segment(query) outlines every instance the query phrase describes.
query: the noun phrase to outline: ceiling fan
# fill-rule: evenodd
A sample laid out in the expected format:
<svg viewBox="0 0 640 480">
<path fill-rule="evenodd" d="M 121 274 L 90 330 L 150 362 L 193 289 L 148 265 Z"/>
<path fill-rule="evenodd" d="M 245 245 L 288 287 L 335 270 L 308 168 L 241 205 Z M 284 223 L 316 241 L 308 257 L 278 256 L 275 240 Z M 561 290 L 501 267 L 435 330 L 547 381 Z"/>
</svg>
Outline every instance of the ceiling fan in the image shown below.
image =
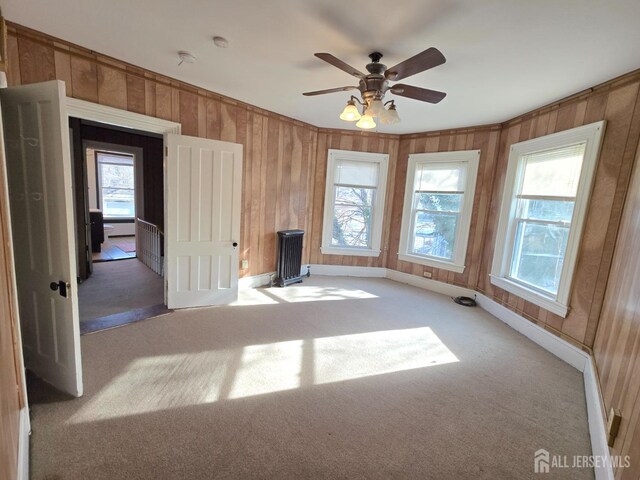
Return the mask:
<svg viewBox="0 0 640 480">
<path fill-rule="evenodd" d="M 366 65 L 366 69 L 369 73 L 365 74 L 328 53 L 315 53 L 315 56 L 359 79 L 359 86 L 348 86 L 302 93 L 306 96 L 312 96 L 344 91 L 359 90 L 362 100 L 352 95 L 340 117 L 347 121 L 359 121 L 356 125 L 360 128 L 368 129 L 377 127 L 373 117 L 378 118 L 383 124 L 396 124 L 400 121 L 393 99 L 383 103 L 384 96 L 388 91 L 392 94 L 435 104 L 441 101 L 447 93 L 404 84 L 389 85 L 390 81 L 397 81 L 445 63 L 446 59 L 438 49 L 432 47 L 390 68 L 379 62 L 383 56 L 380 52 L 373 52 L 369 56 L 372 62 Z M 356 106 L 357 101 L 363 108 L 362 116 Z M 388 108 L 384 107 L 389 104 Z"/>
</svg>

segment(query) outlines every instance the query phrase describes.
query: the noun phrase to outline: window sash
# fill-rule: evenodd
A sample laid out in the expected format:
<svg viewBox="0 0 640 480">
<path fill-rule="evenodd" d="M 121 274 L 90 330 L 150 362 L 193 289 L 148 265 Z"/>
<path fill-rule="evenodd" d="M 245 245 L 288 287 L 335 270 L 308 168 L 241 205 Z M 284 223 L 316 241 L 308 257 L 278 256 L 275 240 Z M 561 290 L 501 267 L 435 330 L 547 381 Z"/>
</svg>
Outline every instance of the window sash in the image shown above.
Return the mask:
<svg viewBox="0 0 640 480">
<path fill-rule="evenodd" d="M 407 251 L 410 255 L 414 255 L 419 257 L 436 259 L 437 260 L 443 260 L 452 261 L 455 256 L 455 251 L 458 232 L 460 226 L 461 212 L 435 211 L 431 211 L 415 209 L 412 214 L 412 221 L 408 244 L 407 247 Z M 450 246 L 451 256 L 429 254 L 418 252 L 415 246 L 417 233 L 416 232 L 418 214 L 422 212 L 451 217 L 455 217 L 455 230 L 453 236 L 454 243 Z"/>
<path fill-rule="evenodd" d="M 372 231 L 374 218 L 376 213 L 375 209 L 376 199 L 377 187 L 358 185 L 334 183 L 333 205 L 332 214 L 334 221 L 331 237 L 331 247 L 359 250 L 370 250 L 372 247 Z M 370 210 L 368 224 L 366 228 L 366 237 L 367 241 L 365 245 L 350 245 L 346 243 L 339 243 L 335 241 L 335 223 L 338 219 L 336 214 L 338 207 L 354 207 L 365 210 Z M 353 203 L 336 200 L 338 188 L 354 188 L 372 191 L 371 204 L 363 203 Z"/>
<path fill-rule="evenodd" d="M 544 295 L 554 298 L 556 297 L 562 281 L 562 267 L 566 259 L 567 245 L 565 244 L 561 252 L 556 256 L 560 263 L 560 269 L 558 277 L 558 287 L 555 291 L 547 289 L 523 279 L 524 274 L 519 275 L 522 265 L 521 261 L 523 255 L 522 251 L 525 238 L 524 232 L 526 224 L 531 224 L 552 226 L 566 230 L 566 239 L 571 232 L 571 225 L 550 221 L 532 221 L 528 219 L 517 219 L 514 223 L 515 225 L 513 237 L 513 247 L 508 269 L 507 278 L 513 281 Z M 518 232 L 523 232 L 519 235 L 518 236 Z M 542 253 L 541 256 L 546 256 Z"/>
<path fill-rule="evenodd" d="M 101 159 L 98 153 L 98 173 L 97 178 L 100 195 L 100 205 L 106 219 L 126 219 L 135 218 L 136 214 L 135 183 L 135 168 L 131 157 L 131 163 L 105 160 Z M 130 187 L 122 186 L 115 186 L 105 182 L 105 174 L 103 166 L 115 166 L 121 169 L 130 169 L 134 185 Z M 132 206 L 133 215 L 120 215 L 108 212 L 107 201 L 108 197 L 118 192 L 127 193 L 133 193 L 131 201 L 121 202 Z M 123 160 L 130 157 L 123 156 Z"/>
<path fill-rule="evenodd" d="M 431 258 L 431 259 L 452 261 L 455 256 L 456 246 L 461 217 L 464 209 L 464 191 L 432 190 L 425 190 L 415 189 L 413 193 L 411 217 L 411 223 L 406 250 L 408 254 L 424 258 Z M 453 245 L 451 245 L 451 256 L 444 256 L 432 255 L 416 251 L 415 244 L 418 213 L 424 213 L 438 215 L 456 216 L 456 229 L 454 234 Z M 418 198 L 418 194 L 449 195 L 460 195 L 460 210 L 456 211 L 450 210 L 437 210 L 417 208 Z M 416 164 L 415 175 L 420 171 L 426 170 L 427 163 Z M 463 171 L 462 176 L 466 176 L 466 166 L 460 169 Z M 434 168 L 441 169 L 437 164 Z"/>
</svg>

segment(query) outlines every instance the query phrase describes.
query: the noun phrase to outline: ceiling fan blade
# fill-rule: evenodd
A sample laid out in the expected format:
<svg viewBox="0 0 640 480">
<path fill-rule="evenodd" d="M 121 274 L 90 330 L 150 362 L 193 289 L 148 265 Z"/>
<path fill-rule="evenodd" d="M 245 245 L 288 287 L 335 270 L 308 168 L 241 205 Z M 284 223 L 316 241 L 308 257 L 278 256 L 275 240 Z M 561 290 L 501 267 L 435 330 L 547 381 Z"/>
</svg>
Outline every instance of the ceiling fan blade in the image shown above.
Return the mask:
<svg viewBox="0 0 640 480">
<path fill-rule="evenodd" d="M 409 85 L 400 84 L 396 84 L 389 89 L 393 94 L 434 104 L 440 102 L 446 95 L 446 93 L 428 89 L 426 89 Z"/>
<path fill-rule="evenodd" d="M 442 64 L 446 62 L 446 58 L 444 56 L 437 48 L 432 47 L 390 68 L 385 71 L 385 77 L 389 80 L 395 81 L 400 80 Z"/>
<path fill-rule="evenodd" d="M 346 91 L 352 90 L 356 90 L 359 88 L 355 86 L 346 86 L 344 87 L 340 87 L 329 89 L 317 91 L 307 92 L 303 93 L 303 95 L 308 96 L 312 96 L 325 94 Z"/>
<path fill-rule="evenodd" d="M 315 53 L 314 55 L 319 58 L 334 66 L 359 79 L 365 76 L 365 74 L 352 67 L 334 56 L 328 53 Z"/>
</svg>

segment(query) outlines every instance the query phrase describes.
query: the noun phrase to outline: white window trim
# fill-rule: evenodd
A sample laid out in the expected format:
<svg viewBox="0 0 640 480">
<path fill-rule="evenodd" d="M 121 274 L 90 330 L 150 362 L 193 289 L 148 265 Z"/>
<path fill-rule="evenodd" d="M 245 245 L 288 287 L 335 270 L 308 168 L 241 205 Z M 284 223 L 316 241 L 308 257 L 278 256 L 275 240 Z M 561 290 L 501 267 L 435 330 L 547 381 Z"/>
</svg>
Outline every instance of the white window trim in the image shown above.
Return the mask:
<svg viewBox="0 0 640 480">
<path fill-rule="evenodd" d="M 464 263 L 466 255 L 477 177 L 480 154 L 480 150 L 470 150 L 468 151 L 441 152 L 414 154 L 409 155 L 404 201 L 398 257 L 400 260 L 438 268 L 463 274 L 465 267 Z M 450 163 L 453 162 L 467 162 L 467 171 L 463 205 L 460 214 L 460 222 L 456 236 L 454 253 L 452 261 L 407 253 L 409 244 L 409 232 L 412 219 L 412 213 L 414 186 L 416 166 L 419 163 Z"/>
<path fill-rule="evenodd" d="M 502 200 L 491 274 L 491 283 L 501 288 L 564 318 L 568 315 L 570 295 L 575 268 L 598 159 L 606 122 L 602 121 L 511 145 Z M 586 142 L 584 157 L 575 201 L 574 214 L 568 239 L 558 293 L 554 298 L 509 279 L 508 275 L 513 243 L 513 225 L 515 214 L 514 194 L 517 183 L 517 176 L 520 164 L 524 155 L 582 142 Z"/>
<path fill-rule="evenodd" d="M 325 195 L 323 226 L 321 253 L 335 255 L 364 256 L 376 257 L 380 255 L 386 190 L 387 186 L 388 154 L 383 154 L 329 149 L 328 154 Z M 374 163 L 379 163 L 379 172 L 378 181 L 373 208 L 374 213 L 372 221 L 371 234 L 371 249 L 361 248 L 338 247 L 330 245 L 332 240 L 334 188 L 335 164 L 336 159 Z"/>
</svg>

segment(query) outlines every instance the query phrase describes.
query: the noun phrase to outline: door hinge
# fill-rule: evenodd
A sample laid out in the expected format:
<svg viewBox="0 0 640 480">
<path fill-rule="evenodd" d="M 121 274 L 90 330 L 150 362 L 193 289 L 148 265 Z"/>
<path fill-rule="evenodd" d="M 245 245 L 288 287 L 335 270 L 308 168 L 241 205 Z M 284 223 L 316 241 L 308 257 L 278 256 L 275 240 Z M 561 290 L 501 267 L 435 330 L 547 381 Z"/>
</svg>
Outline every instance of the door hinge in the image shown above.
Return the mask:
<svg viewBox="0 0 640 480">
<path fill-rule="evenodd" d="M 168 157 L 168 146 L 165 146 L 165 156 Z"/>
</svg>

